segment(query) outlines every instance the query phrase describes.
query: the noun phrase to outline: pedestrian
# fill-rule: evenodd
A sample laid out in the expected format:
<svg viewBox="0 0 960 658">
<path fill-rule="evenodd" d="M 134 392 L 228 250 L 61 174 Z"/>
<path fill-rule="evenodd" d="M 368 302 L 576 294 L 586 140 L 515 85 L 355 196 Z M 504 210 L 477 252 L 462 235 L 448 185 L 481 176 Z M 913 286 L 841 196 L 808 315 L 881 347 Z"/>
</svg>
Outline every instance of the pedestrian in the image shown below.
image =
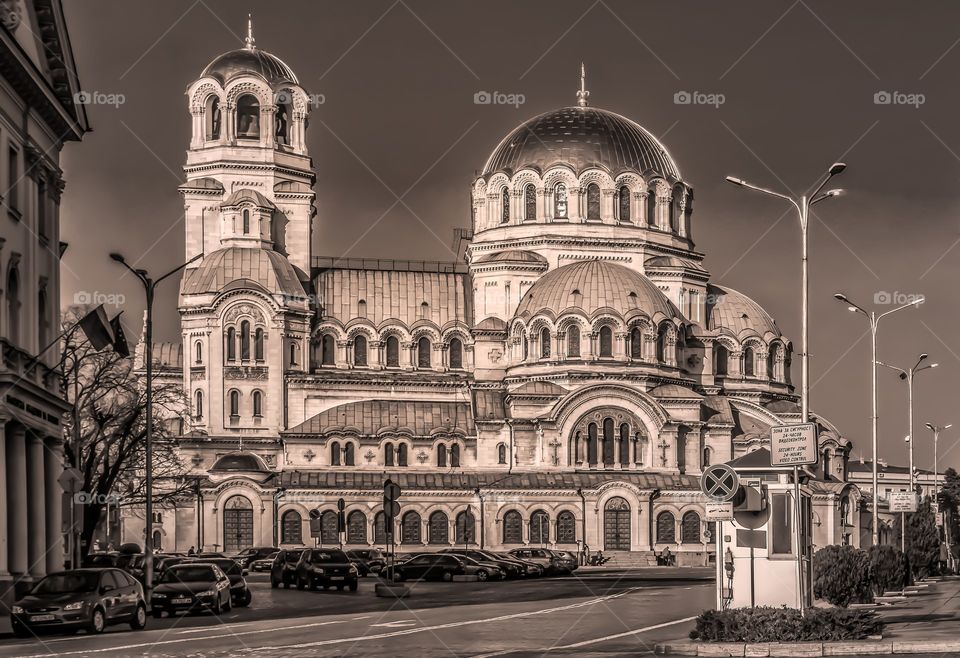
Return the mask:
<svg viewBox="0 0 960 658">
<path fill-rule="evenodd" d="M 196 555 L 196 551 L 194 546 L 192 544 L 188 551 L 188 556 L 194 556 Z"/>
<path fill-rule="evenodd" d="M 671 562 L 672 558 L 671 552 L 669 546 L 666 546 L 662 552 L 662 556 L 663 562 L 665 566 L 671 566 Z"/>
</svg>

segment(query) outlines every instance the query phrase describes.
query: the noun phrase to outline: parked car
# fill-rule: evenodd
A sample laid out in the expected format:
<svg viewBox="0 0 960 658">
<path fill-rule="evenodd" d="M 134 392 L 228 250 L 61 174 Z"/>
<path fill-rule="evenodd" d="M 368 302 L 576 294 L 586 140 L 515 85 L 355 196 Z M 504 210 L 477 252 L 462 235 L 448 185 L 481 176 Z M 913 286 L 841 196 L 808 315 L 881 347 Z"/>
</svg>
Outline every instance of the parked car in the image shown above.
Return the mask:
<svg viewBox="0 0 960 658">
<path fill-rule="evenodd" d="M 505 559 L 487 552 L 475 549 L 457 549 L 453 548 L 440 551 L 446 554 L 462 555 L 477 562 L 482 566 L 489 566 L 499 570 L 504 578 L 519 578 L 526 575 L 526 567 L 519 562 Z"/>
<path fill-rule="evenodd" d="M 119 556 L 115 566 L 125 571 L 142 584 L 144 581 L 144 576 L 143 571 L 145 555 L 143 553 L 135 554 L 124 553 Z"/>
<path fill-rule="evenodd" d="M 161 581 L 166 571 L 172 567 L 187 561 L 187 558 L 162 554 L 153 555 L 153 583 L 155 584 Z"/>
<path fill-rule="evenodd" d="M 190 557 L 201 558 L 227 558 L 226 554 L 222 552 L 199 552 Z"/>
<path fill-rule="evenodd" d="M 509 551 L 510 554 L 522 559 L 535 562 L 543 567 L 545 574 L 552 575 L 571 574 L 576 567 L 575 560 L 573 563 L 559 556 L 549 549 L 541 548 L 522 548 Z"/>
<path fill-rule="evenodd" d="M 444 554 L 420 554 L 402 563 L 389 567 L 381 572 L 381 576 L 395 581 L 414 580 L 433 580 L 452 581 L 454 576 L 463 575 L 475 575 L 480 579 L 480 573 L 484 568 L 477 565 L 468 563 L 464 558 L 454 555 Z"/>
<path fill-rule="evenodd" d="M 318 585 L 326 589 L 334 585 L 340 592 L 348 586 L 351 592 L 356 592 L 358 588 L 358 570 L 343 551 L 338 549 L 322 549 L 316 548 L 304 550 L 296 567 L 296 587 L 301 590 L 306 588 L 315 589 Z"/>
<path fill-rule="evenodd" d="M 258 572 L 271 571 L 274 562 L 279 553 L 279 550 L 266 557 L 251 562 L 249 570 L 253 572 Z"/>
<path fill-rule="evenodd" d="M 116 567 L 118 562 L 122 555 L 117 552 L 97 552 L 88 554 L 81 561 L 82 568 L 105 568 Z"/>
<path fill-rule="evenodd" d="M 278 547 L 251 547 L 234 556 L 230 556 L 239 563 L 242 568 L 249 568 L 250 563 L 255 560 L 264 558 L 277 551 Z"/>
<path fill-rule="evenodd" d="M 460 554 L 453 554 L 461 559 L 469 566 L 474 566 L 478 567 L 476 574 L 479 581 L 495 580 L 500 580 L 506 578 L 504 570 L 496 562 L 488 560 L 480 560 Z"/>
<path fill-rule="evenodd" d="M 252 601 L 252 593 L 244 577 L 248 571 L 242 569 L 236 561 L 230 558 L 213 558 L 209 559 L 201 558 L 193 564 L 214 564 L 221 569 L 228 578 L 230 582 L 230 591 L 232 604 L 241 607 L 248 607 Z"/>
<path fill-rule="evenodd" d="M 276 588 L 282 585 L 287 588 L 296 583 L 296 572 L 297 566 L 304 549 L 283 549 L 278 552 L 271 568 L 271 587 Z"/>
<path fill-rule="evenodd" d="M 123 570 L 110 568 L 89 568 L 52 573 L 39 581 L 26 596 L 15 602 L 11 610 L 11 626 L 16 637 L 27 637 L 34 633 L 53 629 L 71 630 L 84 629 L 93 634 L 101 633 L 109 625 L 128 622 L 135 631 L 146 627 L 146 603 L 141 585 Z"/>
<path fill-rule="evenodd" d="M 154 587 L 151 598 L 151 606 L 153 617 L 160 618 L 165 611 L 171 616 L 181 610 L 210 609 L 216 614 L 231 610 L 232 604 L 229 579 L 216 564 L 189 562 L 176 565 L 166 570 L 161 581 Z"/>
<path fill-rule="evenodd" d="M 365 576 L 370 573 L 379 573 L 386 565 L 386 557 L 380 549 L 372 548 L 374 549 L 356 549 L 346 551 L 347 556 L 357 565 L 361 576 Z"/>
<path fill-rule="evenodd" d="M 492 556 L 506 561 L 515 563 L 525 570 L 525 578 L 544 576 L 544 569 L 542 565 L 528 560 L 524 560 L 509 553 L 488 551 Z"/>
</svg>

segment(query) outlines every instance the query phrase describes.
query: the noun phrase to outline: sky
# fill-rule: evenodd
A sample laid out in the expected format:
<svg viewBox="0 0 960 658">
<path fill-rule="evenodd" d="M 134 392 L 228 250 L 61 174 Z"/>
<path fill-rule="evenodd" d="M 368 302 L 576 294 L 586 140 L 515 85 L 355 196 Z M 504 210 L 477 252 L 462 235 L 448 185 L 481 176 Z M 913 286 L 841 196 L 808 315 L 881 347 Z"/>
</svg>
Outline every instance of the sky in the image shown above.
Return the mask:
<svg viewBox="0 0 960 658">
<path fill-rule="evenodd" d="M 959 312 L 954 282 L 960 269 L 960 90 L 955 82 L 960 64 L 960 5 L 953 2 L 818 1 L 642 2 L 621 0 L 465 1 L 375 0 L 354 1 L 63 0 L 82 88 L 101 101 L 86 108 L 93 130 L 61 156 L 67 184 L 61 209 L 62 239 L 70 244 L 62 265 L 62 304 L 97 296 L 124 309 L 129 337 L 139 336 L 143 303 L 141 286 L 106 256 L 114 250 L 157 276 L 183 263 L 184 255 L 183 207 L 178 192 L 191 127 L 185 89 L 216 55 L 241 46 L 250 11 L 257 45 L 285 60 L 318 103 L 311 113 L 307 141 L 317 174 L 314 255 L 450 260 L 453 229 L 470 225 L 470 182 L 505 134 L 531 116 L 576 102 L 580 61 L 585 62 L 591 104 L 626 115 L 660 137 L 694 191 L 693 237 L 715 282 L 740 290 L 764 306 L 795 345 L 793 381 L 800 381 L 800 227 L 789 204 L 725 183 L 728 174 L 798 197 L 836 160 L 849 165 L 833 182 L 846 193 L 816 206 L 810 218 L 811 406 L 854 442 L 853 457 L 870 457 L 870 330 L 868 321 L 832 299 L 839 290 L 864 307 L 882 312 L 911 295 L 925 295 L 925 304 L 884 317 L 878 325 L 878 359 L 908 369 L 924 351 L 940 366 L 916 375 L 915 402 L 917 467 L 933 468 L 932 437 L 923 422 L 957 425 L 940 436 L 940 465 L 960 466 L 960 411 L 951 390 L 960 372 Z M 906 464 L 907 390 L 895 373 L 881 368 L 879 377 L 880 458 Z M 169 280 L 156 299 L 157 340 L 178 339 L 177 280 Z M 499 92 L 512 103 L 476 104 L 479 92 Z"/>
</svg>

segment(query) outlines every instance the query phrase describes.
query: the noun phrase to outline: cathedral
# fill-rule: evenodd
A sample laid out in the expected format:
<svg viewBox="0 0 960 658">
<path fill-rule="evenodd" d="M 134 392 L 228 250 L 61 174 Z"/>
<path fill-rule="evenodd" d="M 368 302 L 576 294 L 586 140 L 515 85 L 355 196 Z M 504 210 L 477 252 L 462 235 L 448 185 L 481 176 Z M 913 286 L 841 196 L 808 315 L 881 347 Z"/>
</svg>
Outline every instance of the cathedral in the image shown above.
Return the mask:
<svg viewBox="0 0 960 658">
<path fill-rule="evenodd" d="M 181 341 L 155 346 L 157 377 L 181 382 L 190 406 L 184 413 L 180 450 L 197 495 L 158 509 L 149 526 L 157 545 L 172 551 L 195 546 L 232 553 L 251 546 L 333 545 L 341 540 L 336 514 L 338 498 L 345 502 L 345 547 L 384 546 L 383 485 L 388 477 L 403 489 L 394 534 L 402 552 L 469 544 L 505 550 L 526 545 L 605 553 L 622 565 L 651 564 L 667 547 L 680 564 L 706 564 L 713 559 L 712 525 L 705 522 L 698 475 L 708 464 L 748 458 L 769 441 L 770 426 L 799 421 L 800 412 L 790 375 L 793 346 L 768 313 L 749 297 L 712 280 L 694 243 L 694 191 L 663 143 L 631 119 L 594 106 L 582 81 L 575 104 L 533 117 L 496 142 L 471 187 L 470 226 L 458 232 L 456 262 L 332 258 L 312 253 L 312 230 L 326 219 L 316 213 L 312 162 L 307 147 L 309 96 L 288 64 L 257 46 L 249 29 L 245 46 L 216 57 L 185 90 L 192 125 L 181 193 L 186 215 L 185 258 L 205 254 L 184 272 L 180 293 Z M 817 416 L 821 462 L 809 472 L 814 502 L 814 544 L 859 543 L 858 489 L 846 481 L 850 444 L 830 422 Z M 123 534 L 133 541 L 144 535 L 144 520 L 128 513 Z"/>
</svg>

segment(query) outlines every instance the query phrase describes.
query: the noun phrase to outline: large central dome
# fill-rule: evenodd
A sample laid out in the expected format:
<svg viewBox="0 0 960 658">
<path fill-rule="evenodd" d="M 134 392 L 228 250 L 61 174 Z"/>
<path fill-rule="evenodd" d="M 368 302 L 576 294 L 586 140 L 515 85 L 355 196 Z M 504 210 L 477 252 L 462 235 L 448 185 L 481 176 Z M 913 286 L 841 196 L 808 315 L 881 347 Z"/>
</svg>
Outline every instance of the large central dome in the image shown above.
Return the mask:
<svg viewBox="0 0 960 658">
<path fill-rule="evenodd" d="M 551 111 L 535 117 L 515 128 L 498 146 L 487 161 L 483 172 L 484 176 L 500 171 L 515 172 L 524 167 L 534 167 L 541 173 L 555 164 L 565 164 L 574 167 L 578 172 L 589 167 L 599 167 L 614 175 L 624 170 L 633 170 L 643 173 L 651 171 L 674 180 L 680 180 L 680 172 L 673 159 L 663 146 L 650 132 L 626 117 L 598 108 L 574 106 Z"/>
</svg>

